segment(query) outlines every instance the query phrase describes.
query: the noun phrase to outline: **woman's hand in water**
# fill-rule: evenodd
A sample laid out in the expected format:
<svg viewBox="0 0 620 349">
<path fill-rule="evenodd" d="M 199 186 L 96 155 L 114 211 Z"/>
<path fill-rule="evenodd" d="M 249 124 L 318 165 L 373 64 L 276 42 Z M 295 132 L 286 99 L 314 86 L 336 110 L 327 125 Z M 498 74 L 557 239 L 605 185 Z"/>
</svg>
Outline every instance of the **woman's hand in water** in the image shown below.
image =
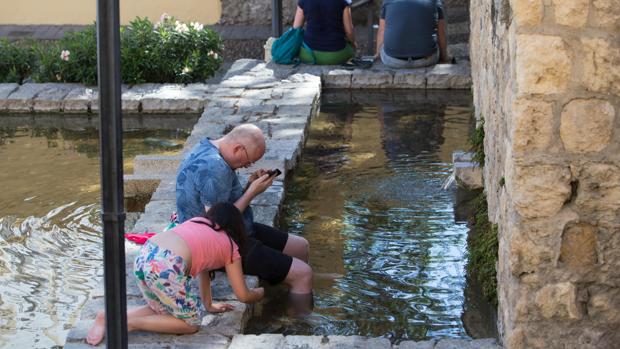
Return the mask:
<svg viewBox="0 0 620 349">
<path fill-rule="evenodd" d="M 212 313 L 220 313 L 233 310 L 234 306 L 230 304 L 226 303 L 213 303 L 209 306 L 207 306 L 207 310 Z"/>
</svg>

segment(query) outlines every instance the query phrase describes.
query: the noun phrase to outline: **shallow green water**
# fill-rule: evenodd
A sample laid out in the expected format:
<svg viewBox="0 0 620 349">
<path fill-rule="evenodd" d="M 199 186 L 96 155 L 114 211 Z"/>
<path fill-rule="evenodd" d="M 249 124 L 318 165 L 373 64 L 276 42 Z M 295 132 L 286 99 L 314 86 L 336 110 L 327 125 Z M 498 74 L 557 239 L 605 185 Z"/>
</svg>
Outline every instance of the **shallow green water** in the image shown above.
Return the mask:
<svg viewBox="0 0 620 349">
<path fill-rule="evenodd" d="M 100 208 L 98 119 L 85 116 L 5 116 L 0 117 L 0 234 L 0 347 L 25 348 L 48 348 L 58 345 L 63 345 L 68 331 L 76 321 L 92 289 L 101 283 L 103 274 Z M 132 158 L 138 154 L 164 154 L 177 151 L 184 143 L 195 121 L 195 117 L 168 118 L 148 117 L 124 118 L 124 173 L 132 173 Z"/>
<path fill-rule="evenodd" d="M 466 284 L 465 272 L 467 227 L 465 222 L 454 220 L 455 191 L 442 189 L 442 183 L 451 173 L 451 155 L 453 150 L 469 148 L 466 140 L 471 127 L 470 94 L 459 92 L 439 91 L 428 93 L 423 92 L 327 93 L 322 96 L 321 114 L 312 121 L 309 136 L 299 164 L 287 186 L 281 226 L 290 232 L 304 236 L 311 245 L 310 262 L 315 273 L 315 306 L 313 314 L 303 317 L 289 317 L 283 300 L 287 296 L 282 288 L 270 288 L 261 315 L 251 320 L 249 333 L 272 332 L 290 334 L 338 334 L 388 337 L 393 341 L 442 337 L 468 337 L 461 317 L 466 307 L 464 291 Z"/>
</svg>

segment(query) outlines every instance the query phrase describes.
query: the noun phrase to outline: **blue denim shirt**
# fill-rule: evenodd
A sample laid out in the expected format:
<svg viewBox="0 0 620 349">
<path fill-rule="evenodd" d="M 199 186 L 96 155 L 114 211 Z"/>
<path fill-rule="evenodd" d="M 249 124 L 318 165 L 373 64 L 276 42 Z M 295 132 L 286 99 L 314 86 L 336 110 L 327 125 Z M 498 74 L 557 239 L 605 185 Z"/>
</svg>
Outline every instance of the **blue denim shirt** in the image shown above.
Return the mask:
<svg viewBox="0 0 620 349">
<path fill-rule="evenodd" d="M 235 171 L 230 167 L 210 140 L 205 139 L 193 148 L 181 164 L 177 173 L 176 188 L 176 201 L 179 224 L 194 217 L 204 215 L 204 207 L 213 205 L 219 202 L 235 203 L 243 194 L 243 189 Z M 252 210 L 249 206 L 243 211 L 244 221 L 248 235 L 253 235 L 253 215 Z"/>
</svg>

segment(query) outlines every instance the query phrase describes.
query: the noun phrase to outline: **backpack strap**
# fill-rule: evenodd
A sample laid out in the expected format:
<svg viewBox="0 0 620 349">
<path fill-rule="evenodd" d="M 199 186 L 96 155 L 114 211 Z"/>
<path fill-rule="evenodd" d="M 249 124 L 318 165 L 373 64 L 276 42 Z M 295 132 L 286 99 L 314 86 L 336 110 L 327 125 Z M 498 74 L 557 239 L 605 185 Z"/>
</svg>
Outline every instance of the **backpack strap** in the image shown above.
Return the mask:
<svg viewBox="0 0 620 349">
<path fill-rule="evenodd" d="M 312 58 L 312 62 L 309 64 L 316 65 L 316 58 L 314 52 L 305 42 L 306 41 L 302 41 L 302 46 L 305 50 L 309 52 Z"/>
</svg>

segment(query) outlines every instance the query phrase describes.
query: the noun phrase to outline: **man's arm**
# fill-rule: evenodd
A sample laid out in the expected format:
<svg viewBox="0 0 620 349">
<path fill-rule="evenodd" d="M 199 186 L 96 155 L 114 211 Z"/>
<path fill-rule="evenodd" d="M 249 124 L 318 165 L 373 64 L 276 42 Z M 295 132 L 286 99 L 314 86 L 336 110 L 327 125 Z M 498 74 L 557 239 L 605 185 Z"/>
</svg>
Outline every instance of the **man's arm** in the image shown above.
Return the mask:
<svg viewBox="0 0 620 349">
<path fill-rule="evenodd" d="M 447 50 L 446 26 L 445 20 L 441 18 L 438 22 L 438 30 L 437 34 L 438 38 L 438 42 L 440 53 L 440 63 L 448 63 L 449 60 Z"/>
<path fill-rule="evenodd" d="M 385 19 L 380 19 L 379 24 L 378 32 L 377 33 L 376 46 L 376 50 L 375 57 L 379 57 L 380 55 L 380 51 L 383 45 L 384 38 L 385 24 Z"/>
</svg>

